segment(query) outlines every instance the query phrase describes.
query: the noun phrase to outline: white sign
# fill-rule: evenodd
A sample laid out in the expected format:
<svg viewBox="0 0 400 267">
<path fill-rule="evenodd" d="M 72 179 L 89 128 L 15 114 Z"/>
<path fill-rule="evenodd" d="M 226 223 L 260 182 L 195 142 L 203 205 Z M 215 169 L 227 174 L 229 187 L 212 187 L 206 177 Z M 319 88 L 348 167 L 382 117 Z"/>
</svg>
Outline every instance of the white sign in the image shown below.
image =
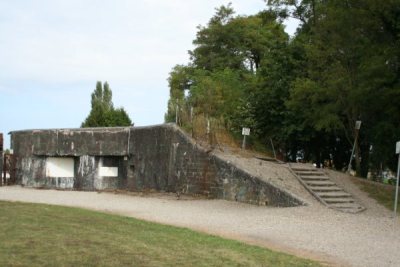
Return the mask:
<svg viewBox="0 0 400 267">
<path fill-rule="evenodd" d="M 396 154 L 400 154 L 400 142 L 399 140 L 396 144 Z"/>
<path fill-rule="evenodd" d="M 359 120 L 357 121 L 356 121 L 355 125 L 355 129 L 359 130 L 361 126 L 361 121 Z"/>
<path fill-rule="evenodd" d="M 46 177 L 64 177 L 73 178 L 74 176 L 74 159 L 71 157 L 48 157 L 46 160 Z"/>
<path fill-rule="evenodd" d="M 250 135 L 250 128 L 242 128 L 242 135 L 248 135 L 246 136 Z"/>
<path fill-rule="evenodd" d="M 99 167 L 99 176 L 106 177 L 118 177 L 118 167 Z"/>
</svg>

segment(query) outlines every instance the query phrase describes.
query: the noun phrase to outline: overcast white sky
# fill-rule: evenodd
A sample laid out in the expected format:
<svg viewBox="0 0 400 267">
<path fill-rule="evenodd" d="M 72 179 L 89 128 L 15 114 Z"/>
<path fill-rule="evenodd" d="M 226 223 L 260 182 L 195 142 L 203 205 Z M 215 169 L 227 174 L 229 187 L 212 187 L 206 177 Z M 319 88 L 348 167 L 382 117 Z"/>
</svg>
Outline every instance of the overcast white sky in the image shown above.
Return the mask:
<svg viewBox="0 0 400 267">
<path fill-rule="evenodd" d="M 154 0 L 137 0 L 133 1 L 121 0 L 42 0 L 30 1 L 0 0 L 0 130 L 5 136 L 7 148 L 9 145 L 8 131 L 37 128 L 63 128 L 78 127 L 88 114 L 90 109 L 90 96 L 97 81 L 108 81 L 113 92 L 113 102 L 116 107 L 124 106 L 136 125 L 148 125 L 162 123 L 166 109 L 169 91 L 167 82 L 168 74 L 174 65 L 188 63 L 187 51 L 193 48 L 192 43 L 199 24 L 205 25 L 215 12 L 215 7 L 231 2 L 237 14 L 246 15 L 254 14 L 266 8 L 263 0 L 170 0 L 166 1 Z M 287 27 L 289 32 L 293 33 L 295 25 Z"/>
</svg>

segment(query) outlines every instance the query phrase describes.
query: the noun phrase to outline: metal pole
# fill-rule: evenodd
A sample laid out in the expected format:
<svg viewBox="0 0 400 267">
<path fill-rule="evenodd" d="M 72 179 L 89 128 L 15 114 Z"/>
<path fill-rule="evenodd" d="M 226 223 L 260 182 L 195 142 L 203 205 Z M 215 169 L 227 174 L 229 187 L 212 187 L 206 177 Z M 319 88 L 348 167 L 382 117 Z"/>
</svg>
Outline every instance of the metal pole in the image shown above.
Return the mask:
<svg viewBox="0 0 400 267">
<path fill-rule="evenodd" d="M 273 143 L 272 138 L 270 138 L 271 145 L 273 150 L 274 157 L 276 160 L 276 154 Z"/>
<path fill-rule="evenodd" d="M 176 123 L 178 126 L 178 98 L 176 101 Z"/>
<path fill-rule="evenodd" d="M 212 142 L 211 138 L 211 134 L 210 121 L 208 117 L 207 119 L 207 127 L 206 132 L 207 130 L 207 136 L 208 142 L 211 146 L 212 145 L 211 142 Z"/>
<path fill-rule="evenodd" d="M 245 150 L 246 144 L 246 135 L 243 135 L 242 149 Z"/>
<path fill-rule="evenodd" d="M 394 218 L 395 218 L 397 214 L 397 210 L 398 194 L 399 184 L 400 168 L 400 154 L 399 152 L 398 161 L 397 175 L 396 188 L 395 198 L 394 209 Z"/>
<path fill-rule="evenodd" d="M 351 170 L 351 165 L 352 159 L 354 154 L 357 141 L 358 137 L 358 130 L 356 130 L 356 134 L 354 143 L 351 155 L 349 162 L 348 168 L 347 171 L 349 174 Z"/>
<path fill-rule="evenodd" d="M 193 137 L 194 133 L 193 117 L 193 107 L 190 107 L 190 116 L 191 130 L 191 137 Z"/>
</svg>

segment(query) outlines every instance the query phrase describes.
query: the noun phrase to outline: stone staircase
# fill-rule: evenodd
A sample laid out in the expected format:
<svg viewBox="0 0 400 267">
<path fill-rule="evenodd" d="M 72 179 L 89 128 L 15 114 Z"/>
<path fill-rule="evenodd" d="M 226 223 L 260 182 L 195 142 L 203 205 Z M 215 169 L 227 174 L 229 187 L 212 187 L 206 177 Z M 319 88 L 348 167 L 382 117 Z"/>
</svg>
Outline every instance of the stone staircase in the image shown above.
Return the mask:
<svg viewBox="0 0 400 267">
<path fill-rule="evenodd" d="M 311 165 L 305 164 L 290 164 L 290 170 L 299 180 L 308 191 L 322 203 L 328 207 L 334 209 L 344 212 L 352 213 L 356 213 L 365 210 L 365 208 L 359 204 L 357 202 L 352 196 L 352 195 L 346 192 L 331 180 L 327 175 L 327 174 Z"/>
</svg>

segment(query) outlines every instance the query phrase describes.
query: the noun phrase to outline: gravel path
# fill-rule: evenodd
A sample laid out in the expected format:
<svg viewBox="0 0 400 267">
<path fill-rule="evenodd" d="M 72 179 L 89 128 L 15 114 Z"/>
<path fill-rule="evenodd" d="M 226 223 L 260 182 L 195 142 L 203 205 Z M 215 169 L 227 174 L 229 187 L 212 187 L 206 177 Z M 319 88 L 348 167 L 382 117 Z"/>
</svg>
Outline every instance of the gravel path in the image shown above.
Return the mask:
<svg viewBox="0 0 400 267">
<path fill-rule="evenodd" d="M 0 187 L 0 200 L 6 200 L 53 204 L 80 207 L 119 214 L 167 224 L 186 227 L 201 231 L 265 246 L 297 255 L 324 261 L 336 266 L 400 266 L 400 258 L 398 254 L 400 247 L 399 235 L 400 231 L 399 222 L 395 225 L 390 217 L 390 213 L 372 201 L 363 203 L 368 207 L 374 204 L 374 208 L 359 214 L 347 214 L 328 209 L 318 204 L 313 204 L 305 207 L 287 208 L 262 207 L 220 200 L 188 199 L 176 200 L 173 195 L 163 194 L 152 194 L 144 196 L 139 194 L 123 194 L 29 189 L 16 186 Z"/>
</svg>

